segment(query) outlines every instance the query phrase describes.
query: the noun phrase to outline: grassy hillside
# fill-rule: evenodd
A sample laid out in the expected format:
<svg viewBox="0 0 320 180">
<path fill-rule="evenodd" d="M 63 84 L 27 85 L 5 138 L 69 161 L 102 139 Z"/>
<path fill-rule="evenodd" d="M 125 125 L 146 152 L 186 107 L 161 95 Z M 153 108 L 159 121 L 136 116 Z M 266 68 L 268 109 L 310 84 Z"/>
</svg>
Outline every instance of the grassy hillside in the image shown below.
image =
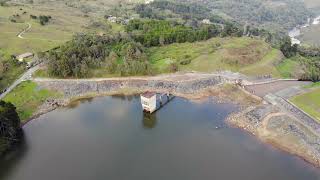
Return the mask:
<svg viewBox="0 0 320 180">
<path fill-rule="evenodd" d="M 275 66 L 282 60 L 283 56 L 281 52 L 272 48 L 266 43 L 260 40 L 243 37 L 241 38 L 214 38 L 203 42 L 191 43 L 173 44 L 168 46 L 152 48 L 149 50 L 148 55 L 153 66 L 158 72 L 169 72 L 171 64 L 177 64 L 180 70 L 187 71 L 213 72 L 219 70 L 226 70 L 239 71 L 245 74 L 255 76 L 272 74 L 274 76 L 278 77 L 281 75 Z"/>
<path fill-rule="evenodd" d="M 37 110 L 37 106 L 38 107 L 42 104 L 49 98 L 59 97 L 60 95 L 61 94 L 44 89 L 42 89 L 38 88 L 37 84 L 29 81 L 26 81 L 21 84 L 5 97 L 4 99 L 6 102 L 10 102 L 14 104 L 17 108 L 17 111 L 22 122 L 27 119 L 31 117 L 33 113 Z"/>
<path fill-rule="evenodd" d="M 176 43 L 169 45 L 149 48 L 146 50 L 146 54 L 154 74 L 168 73 L 172 72 L 173 65 L 178 71 L 214 72 L 221 70 L 230 70 L 236 72 L 240 72 L 250 76 L 255 76 L 271 75 L 274 77 L 282 77 L 283 71 L 288 70 L 284 68 L 278 68 L 278 66 L 282 64 L 283 56 L 279 50 L 273 48 L 268 44 L 261 40 L 244 37 L 230 37 L 228 38 L 213 38 L 206 41 L 202 41 L 193 43 Z M 98 68 L 90 70 L 90 77 L 109 77 L 120 76 L 119 73 L 110 74 L 107 69 L 105 64 Z M 43 69 L 36 72 L 35 76 L 42 77 L 48 77 L 47 70 Z"/>
<path fill-rule="evenodd" d="M 290 100 L 300 108 L 312 116 L 320 121 L 320 88 L 318 88 L 308 93 L 297 96 Z"/>
<path fill-rule="evenodd" d="M 57 46 L 65 42 L 71 38 L 74 33 L 78 32 L 83 30 L 88 23 L 90 19 L 86 18 L 79 12 L 71 11 L 67 9 L 53 9 L 48 7 L 30 6 L 19 6 L 1 7 L 0 5 L 0 48 L 7 52 L 9 54 L 18 54 L 23 53 L 28 51 L 35 52 L 47 50 Z M 52 20 L 46 25 L 42 26 L 37 19 L 31 19 L 30 15 L 38 16 L 41 15 L 51 16 Z M 23 36 L 22 34 L 23 39 L 17 37 L 18 34 L 24 29 L 28 27 L 29 23 L 31 27 Z M 10 21 L 10 18 L 18 14 L 19 16 L 16 23 Z"/>
</svg>

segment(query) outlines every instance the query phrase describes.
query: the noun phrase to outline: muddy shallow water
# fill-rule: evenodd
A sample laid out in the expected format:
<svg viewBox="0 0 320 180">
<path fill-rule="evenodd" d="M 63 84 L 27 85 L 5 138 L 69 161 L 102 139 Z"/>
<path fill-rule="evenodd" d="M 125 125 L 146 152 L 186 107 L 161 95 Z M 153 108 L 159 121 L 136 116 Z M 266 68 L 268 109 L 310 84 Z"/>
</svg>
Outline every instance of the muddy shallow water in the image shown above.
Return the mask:
<svg viewBox="0 0 320 180">
<path fill-rule="evenodd" d="M 227 180 L 239 179 L 252 180 L 282 180 L 286 179 L 295 180 L 320 180 L 320 170 L 313 167 L 298 158 L 273 148 L 269 145 L 263 144 L 253 137 L 238 129 L 230 128 L 224 124 L 224 120 L 228 114 L 236 110 L 236 106 L 228 104 L 216 104 L 210 99 L 201 103 L 196 103 L 177 97 L 163 108 L 151 115 L 143 113 L 140 104 L 139 97 L 130 97 L 106 97 L 90 99 L 66 108 L 53 111 L 29 123 L 24 127 L 25 137 L 23 144 L 13 153 L 8 155 L 0 160 L 0 180 L 73 180 L 98 180 L 113 179 L 117 180 L 128 179 L 133 180 L 137 179 L 160 180 L 166 179 L 181 180 L 195 179 L 204 180 L 220 179 Z"/>
</svg>

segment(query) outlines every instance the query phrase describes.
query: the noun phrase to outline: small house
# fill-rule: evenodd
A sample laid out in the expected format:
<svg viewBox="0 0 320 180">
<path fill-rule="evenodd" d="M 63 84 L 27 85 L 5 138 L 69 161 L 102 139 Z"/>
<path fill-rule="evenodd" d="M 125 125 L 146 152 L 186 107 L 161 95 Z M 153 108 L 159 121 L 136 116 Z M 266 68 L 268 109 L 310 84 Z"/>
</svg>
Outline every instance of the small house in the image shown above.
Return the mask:
<svg viewBox="0 0 320 180">
<path fill-rule="evenodd" d="M 212 24 L 210 20 L 208 19 L 203 19 L 202 22 L 204 24 L 210 24 L 208 25 Z"/>
<path fill-rule="evenodd" d="M 107 18 L 108 21 L 112 23 L 116 23 L 117 21 L 117 17 L 111 16 Z"/>
<path fill-rule="evenodd" d="M 33 57 L 33 53 L 27 52 L 29 53 L 26 53 L 16 56 L 16 59 L 21 62 L 23 62 L 25 58 L 28 58 Z"/>
<path fill-rule="evenodd" d="M 142 94 L 141 95 L 141 103 L 144 111 L 146 111 L 152 113 L 157 110 L 157 97 L 156 93 L 150 92 L 146 92 Z"/>
</svg>

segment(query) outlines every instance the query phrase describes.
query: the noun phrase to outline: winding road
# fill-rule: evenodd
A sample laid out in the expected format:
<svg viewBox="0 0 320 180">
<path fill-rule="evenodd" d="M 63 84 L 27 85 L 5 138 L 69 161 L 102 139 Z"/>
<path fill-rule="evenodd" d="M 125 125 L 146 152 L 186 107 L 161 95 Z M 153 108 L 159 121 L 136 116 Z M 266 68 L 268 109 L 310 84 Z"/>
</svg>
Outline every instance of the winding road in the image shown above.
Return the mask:
<svg viewBox="0 0 320 180">
<path fill-rule="evenodd" d="M 32 25 L 30 23 L 26 23 L 28 24 L 28 27 L 22 30 L 17 36 L 18 38 L 23 39 L 25 38 L 22 36 L 22 35 L 27 32 L 27 31 L 31 29 Z"/>
</svg>

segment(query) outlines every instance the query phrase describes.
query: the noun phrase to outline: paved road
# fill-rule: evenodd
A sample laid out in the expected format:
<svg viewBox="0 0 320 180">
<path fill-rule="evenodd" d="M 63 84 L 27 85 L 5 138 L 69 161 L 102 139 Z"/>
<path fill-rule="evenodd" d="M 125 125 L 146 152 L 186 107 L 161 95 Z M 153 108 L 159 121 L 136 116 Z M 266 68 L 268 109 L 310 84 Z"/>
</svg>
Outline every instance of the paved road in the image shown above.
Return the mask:
<svg viewBox="0 0 320 180">
<path fill-rule="evenodd" d="M 0 95 L 0 99 L 2 99 L 17 86 L 22 82 L 28 80 L 30 80 L 32 78 L 32 74 L 37 70 L 39 69 L 39 65 L 38 65 L 34 67 L 33 67 L 28 70 L 17 80 L 9 87 L 8 87 L 6 91 Z"/>
<path fill-rule="evenodd" d="M 298 81 L 287 81 L 283 80 L 285 81 L 277 81 L 269 83 L 262 84 L 250 85 L 246 86 L 246 90 L 260 97 L 264 97 L 266 95 L 270 93 L 275 93 L 288 88 L 290 87 L 307 85 L 311 83 L 312 82 Z"/>
</svg>

